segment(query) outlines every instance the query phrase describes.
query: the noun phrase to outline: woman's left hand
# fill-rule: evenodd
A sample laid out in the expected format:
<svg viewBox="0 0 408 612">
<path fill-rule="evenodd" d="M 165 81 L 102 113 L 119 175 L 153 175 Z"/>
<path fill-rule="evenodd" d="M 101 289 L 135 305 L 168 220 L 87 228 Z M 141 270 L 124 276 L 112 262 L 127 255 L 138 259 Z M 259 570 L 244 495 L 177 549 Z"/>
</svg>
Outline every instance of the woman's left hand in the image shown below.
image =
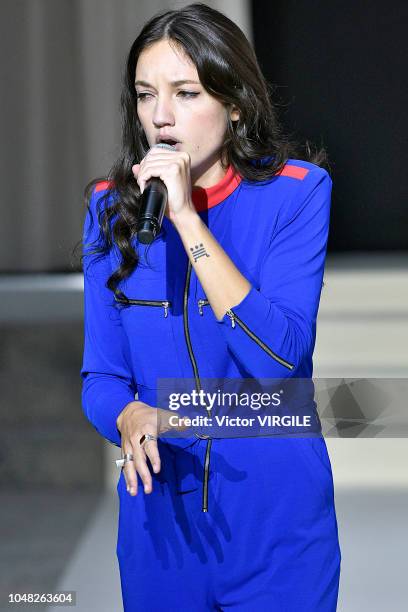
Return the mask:
<svg viewBox="0 0 408 612">
<path fill-rule="evenodd" d="M 165 215 L 174 223 L 187 214 L 196 213 L 191 194 L 192 190 L 190 168 L 190 156 L 187 152 L 171 150 L 159 147 L 152 147 L 141 162 L 132 166 L 132 171 L 140 188 L 142 194 L 148 180 L 152 177 L 158 177 L 165 183 L 168 193 L 167 205 L 165 211 Z"/>
</svg>

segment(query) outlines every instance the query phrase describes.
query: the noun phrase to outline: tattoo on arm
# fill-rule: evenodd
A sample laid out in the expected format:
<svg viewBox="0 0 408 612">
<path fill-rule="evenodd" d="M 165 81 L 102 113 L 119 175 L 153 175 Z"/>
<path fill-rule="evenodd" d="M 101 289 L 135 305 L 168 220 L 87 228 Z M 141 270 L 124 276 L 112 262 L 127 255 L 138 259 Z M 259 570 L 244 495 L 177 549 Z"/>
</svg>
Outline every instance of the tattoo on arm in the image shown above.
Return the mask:
<svg viewBox="0 0 408 612">
<path fill-rule="evenodd" d="M 199 258 L 204 256 L 208 257 L 210 256 L 206 251 L 204 246 L 203 248 L 203 242 L 199 244 L 194 246 L 195 247 L 190 247 L 190 251 L 191 251 L 194 258 L 194 262 L 196 262 Z"/>
</svg>

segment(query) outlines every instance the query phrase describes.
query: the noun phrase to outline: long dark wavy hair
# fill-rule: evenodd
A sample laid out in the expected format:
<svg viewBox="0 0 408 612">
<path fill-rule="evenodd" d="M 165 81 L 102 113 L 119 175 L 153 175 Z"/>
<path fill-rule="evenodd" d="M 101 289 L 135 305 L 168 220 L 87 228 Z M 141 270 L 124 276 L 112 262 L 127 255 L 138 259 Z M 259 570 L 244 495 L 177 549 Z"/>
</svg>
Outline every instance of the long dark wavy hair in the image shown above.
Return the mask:
<svg viewBox="0 0 408 612">
<path fill-rule="evenodd" d="M 137 268 L 139 257 L 132 245 L 140 206 L 140 190 L 131 169 L 145 157 L 150 148 L 137 114 L 137 100 L 134 82 L 137 62 L 141 52 L 154 43 L 164 39 L 182 49 L 195 64 L 201 84 L 207 92 L 226 106 L 234 105 L 239 111 L 239 121 L 231 121 L 229 117 L 224 141 L 220 153 L 220 161 L 225 170 L 229 164 L 246 180 L 253 181 L 270 180 L 281 171 L 289 158 L 303 159 L 325 168 L 329 163 L 324 146 L 317 150 L 307 141 L 303 146 L 284 133 L 277 114 L 277 103 L 273 101 L 274 88 L 264 77 L 253 48 L 239 27 L 224 14 L 202 3 L 193 3 L 181 9 L 160 12 L 147 22 L 131 46 L 124 71 L 121 96 L 122 132 L 122 143 L 120 155 L 106 177 L 95 178 L 86 185 L 84 193 L 86 207 L 90 210 L 89 199 L 96 183 L 103 180 L 108 181 L 109 187 L 99 200 L 97 214 L 100 232 L 96 247 L 91 254 L 107 255 L 115 243 L 121 255 L 121 264 L 107 280 L 106 287 L 118 295 L 127 298 L 116 286 Z"/>
</svg>

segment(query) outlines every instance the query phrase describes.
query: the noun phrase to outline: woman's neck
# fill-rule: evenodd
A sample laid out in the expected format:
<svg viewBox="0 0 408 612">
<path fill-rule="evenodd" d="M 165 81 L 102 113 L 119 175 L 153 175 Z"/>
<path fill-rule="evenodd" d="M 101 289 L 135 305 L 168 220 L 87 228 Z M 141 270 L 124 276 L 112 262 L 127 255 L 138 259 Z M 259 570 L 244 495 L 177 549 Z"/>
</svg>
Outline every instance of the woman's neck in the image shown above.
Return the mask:
<svg viewBox="0 0 408 612">
<path fill-rule="evenodd" d="M 205 170 L 198 168 L 191 171 L 192 179 L 192 187 L 199 187 L 203 189 L 209 188 L 215 185 L 225 177 L 226 171 L 221 165 L 220 159 L 216 159 L 218 160 Z"/>
</svg>

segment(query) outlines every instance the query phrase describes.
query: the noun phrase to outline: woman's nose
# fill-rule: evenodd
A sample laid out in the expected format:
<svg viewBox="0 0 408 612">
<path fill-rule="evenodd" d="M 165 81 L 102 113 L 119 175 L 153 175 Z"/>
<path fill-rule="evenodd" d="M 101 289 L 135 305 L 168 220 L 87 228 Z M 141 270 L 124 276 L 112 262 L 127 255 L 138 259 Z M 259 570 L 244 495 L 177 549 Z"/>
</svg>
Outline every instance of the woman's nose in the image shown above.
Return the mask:
<svg viewBox="0 0 408 612">
<path fill-rule="evenodd" d="M 158 127 L 164 124 L 174 124 L 174 116 L 171 104 L 168 100 L 162 99 L 157 99 L 152 119 L 156 127 Z"/>
</svg>

